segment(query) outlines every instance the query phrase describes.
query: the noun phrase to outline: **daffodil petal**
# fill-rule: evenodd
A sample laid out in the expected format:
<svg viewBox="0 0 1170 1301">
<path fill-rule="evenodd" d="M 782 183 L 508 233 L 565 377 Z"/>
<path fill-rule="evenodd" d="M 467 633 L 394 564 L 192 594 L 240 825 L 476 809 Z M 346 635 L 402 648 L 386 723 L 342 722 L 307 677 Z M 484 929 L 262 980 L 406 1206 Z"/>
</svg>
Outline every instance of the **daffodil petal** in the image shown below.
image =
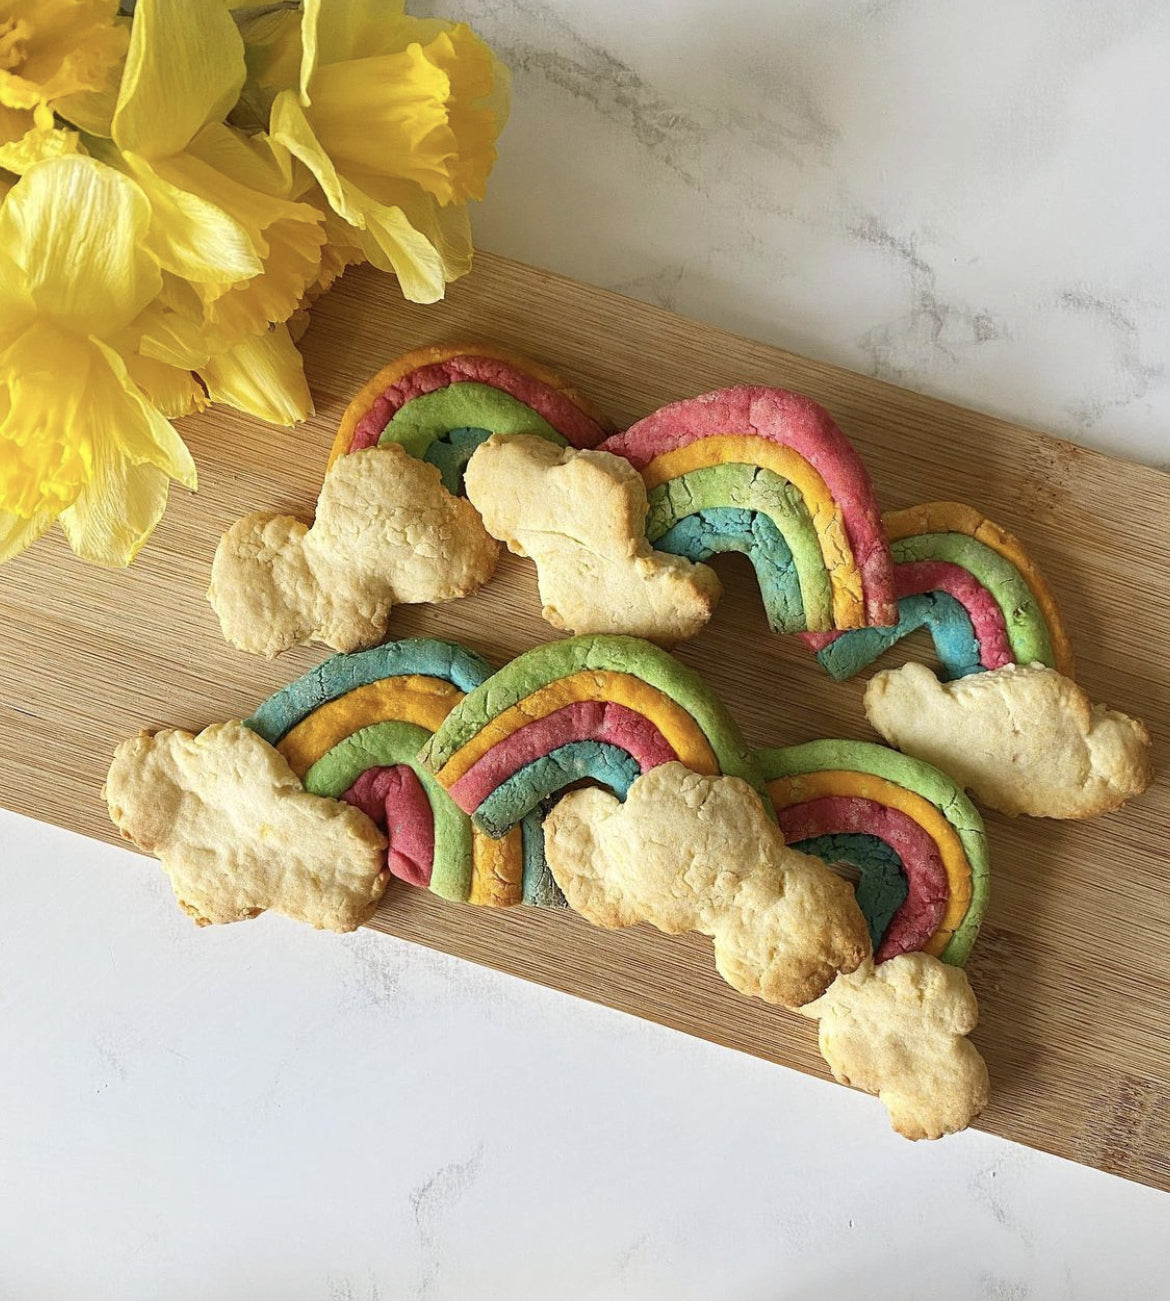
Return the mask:
<svg viewBox="0 0 1170 1301">
<path fill-rule="evenodd" d="M 350 203 L 342 180 L 328 155 L 318 141 L 295 94 L 291 91 L 284 91 L 277 96 L 273 104 L 270 129 L 272 137 L 305 165 L 315 177 L 330 207 L 352 225 L 360 225 L 362 220 L 361 208 Z"/>
<path fill-rule="evenodd" d="M 154 158 L 181 152 L 198 131 L 209 122 L 223 120 L 235 104 L 246 76 L 243 42 L 235 22 L 222 0 L 137 0 L 127 60 L 112 126 L 112 136 L 120 148 Z"/>
<path fill-rule="evenodd" d="M 71 548 L 81 559 L 108 567 L 124 567 L 130 564 L 156 527 L 164 512 L 167 501 L 169 482 L 166 474 L 151 465 L 135 465 L 103 448 L 93 477 L 75 503 L 61 514 L 60 523 Z"/>
<path fill-rule="evenodd" d="M 415 228 L 400 207 L 371 203 L 365 213 L 365 229 L 358 236 L 370 261 L 381 269 L 392 270 L 397 277 L 403 294 L 410 301 L 426 304 L 436 302 L 443 298 L 448 277 L 441 253 L 429 239 Z"/>
<path fill-rule="evenodd" d="M 149 200 L 151 216 L 148 245 L 163 269 L 188 280 L 223 286 L 223 292 L 231 284 L 258 274 L 262 269 L 262 261 L 243 227 L 218 206 L 160 174 L 148 160 L 132 153 L 123 153 L 123 163 Z"/>
<path fill-rule="evenodd" d="M 149 402 L 129 375 L 125 362 L 115 350 L 99 340 L 91 338 L 90 342 L 104 360 L 108 369 L 94 365 L 89 389 L 87 417 L 95 447 L 116 447 L 121 456 L 132 463 L 153 465 L 191 490 L 197 487 L 196 467 L 187 447 L 170 422 Z"/>
<path fill-rule="evenodd" d="M 250 337 L 229 350 L 214 357 L 198 371 L 213 401 L 221 402 L 274 424 L 288 426 L 305 419 L 313 413 L 313 404 L 304 375 L 302 359 L 286 327 L 279 326 L 264 333 Z"/>
<path fill-rule="evenodd" d="M 24 114 L 20 111 L 0 108 L 0 140 L 4 139 L 8 131 L 18 129 L 22 117 L 27 119 L 25 132 L 17 136 L 9 136 L 7 142 L 0 145 L 0 167 L 20 176 L 36 163 L 52 158 L 76 154 L 79 148 L 77 132 L 55 128 L 52 111 L 41 105 L 35 112 Z"/>
<path fill-rule="evenodd" d="M 5 146 L 19 141 L 37 125 L 32 109 L 16 109 L 0 104 L 0 144 Z"/>
<path fill-rule="evenodd" d="M 71 124 L 90 135 L 101 138 L 110 138 L 112 134 L 112 125 L 119 92 L 119 79 L 111 78 L 110 83 L 101 89 L 78 92 L 54 101 L 53 108 L 58 115 Z"/>
<path fill-rule="evenodd" d="M 361 53 L 373 52 L 372 48 L 385 39 L 387 31 L 397 31 L 397 22 L 404 14 L 405 0 L 305 0 L 301 25 L 302 53 L 300 76 L 301 103 L 306 106 L 310 104 L 309 90 L 311 78 L 319 65 L 356 57 Z"/>
<path fill-rule="evenodd" d="M 219 339 L 214 332 L 206 328 L 203 305 L 191 286 L 185 281 L 171 275 L 164 275 L 162 292 L 135 320 L 127 332 L 133 337 L 132 347 L 145 356 L 187 370 L 193 370 L 204 364 L 212 354 L 228 346 L 228 341 Z"/>
<path fill-rule="evenodd" d="M 49 160 L 35 167 L 11 192 L 0 210 L 0 241 L 24 272 L 30 296 L 41 311 L 84 334 L 113 332 L 128 323 L 157 293 L 161 283 L 157 266 L 142 246 L 151 215 L 144 194 L 128 179 L 88 157 L 74 156 Z"/>
<path fill-rule="evenodd" d="M 6 512 L 0 512 L 0 563 L 6 562 L 30 546 L 52 527 L 56 517 L 52 512 L 41 512 L 29 518 Z"/>
<path fill-rule="evenodd" d="M 40 103 L 49 103 L 78 91 L 101 88 L 127 47 L 126 23 L 118 18 L 118 0 L 14 0 L 8 0 L 5 6 L 7 20 L 0 29 L 0 102 L 16 108 L 31 108 Z"/>
<path fill-rule="evenodd" d="M 169 420 L 180 418 L 206 409 L 210 400 L 191 372 L 141 355 L 134 355 L 124 358 L 131 379 L 153 405 Z"/>
</svg>

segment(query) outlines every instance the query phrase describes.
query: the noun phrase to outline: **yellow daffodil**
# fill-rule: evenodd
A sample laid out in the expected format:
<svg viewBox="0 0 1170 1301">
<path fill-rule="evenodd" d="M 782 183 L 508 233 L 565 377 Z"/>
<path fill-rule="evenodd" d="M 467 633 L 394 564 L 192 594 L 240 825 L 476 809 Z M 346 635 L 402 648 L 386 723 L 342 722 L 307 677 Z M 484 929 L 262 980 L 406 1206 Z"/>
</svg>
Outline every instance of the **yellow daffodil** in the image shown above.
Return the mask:
<svg viewBox="0 0 1170 1301">
<path fill-rule="evenodd" d="M 165 507 L 169 477 L 195 488 L 195 467 L 185 445 L 130 373 L 119 349 L 162 286 L 157 263 L 145 247 L 151 210 L 138 187 L 92 158 L 76 156 L 39 162 L 12 188 L 0 210 L 0 561 L 25 548 L 59 519 L 71 547 L 83 558 L 107 565 L 128 565 L 156 525 Z"/>
<path fill-rule="evenodd" d="M 81 92 L 100 90 L 125 52 L 128 38 L 125 24 L 118 20 L 118 0 L 0 0 L 0 104 L 16 109 L 29 109 Z"/>
<path fill-rule="evenodd" d="M 351 242 L 377 266 L 396 273 L 406 297 L 428 303 L 443 297 L 445 284 L 469 270 L 472 248 L 465 202 L 480 197 L 496 154 L 494 145 L 507 113 L 507 72 L 467 25 L 407 17 L 402 0 L 305 0 L 300 32 L 301 55 L 298 84 L 275 92 L 271 110 L 271 135 L 311 170 L 333 212 L 352 229 Z M 261 91 L 290 69 L 287 24 L 252 61 Z"/>
<path fill-rule="evenodd" d="M 89 133 L 84 137 L 89 153 L 130 176 L 146 197 L 152 213 L 145 244 L 163 270 L 163 292 L 142 318 L 135 366 L 148 393 L 161 384 L 167 414 L 183 414 L 201 407 L 201 391 L 193 380 L 159 371 L 156 362 L 179 372 L 201 371 L 216 357 L 223 373 L 216 397 L 253 412 L 257 406 L 255 387 L 231 382 L 238 372 L 225 359 L 293 314 L 321 274 L 322 210 L 296 198 L 313 180 L 288 152 L 265 137 L 250 136 L 221 122 L 234 105 L 245 76 L 242 40 L 223 0 L 139 0 L 121 82 L 113 99 L 94 94 L 70 101 L 68 110 Z M 265 354 L 268 383 L 284 386 L 263 404 L 265 410 L 282 412 L 282 420 L 302 418 L 310 411 L 299 354 L 268 342 L 254 345 Z"/>
<path fill-rule="evenodd" d="M 32 164 L 47 158 L 61 156 L 78 151 L 78 137 L 76 132 L 65 129 L 56 129 L 53 111 L 43 104 L 31 110 L 19 110 L 0 105 L 0 202 L 16 181 Z"/>
</svg>

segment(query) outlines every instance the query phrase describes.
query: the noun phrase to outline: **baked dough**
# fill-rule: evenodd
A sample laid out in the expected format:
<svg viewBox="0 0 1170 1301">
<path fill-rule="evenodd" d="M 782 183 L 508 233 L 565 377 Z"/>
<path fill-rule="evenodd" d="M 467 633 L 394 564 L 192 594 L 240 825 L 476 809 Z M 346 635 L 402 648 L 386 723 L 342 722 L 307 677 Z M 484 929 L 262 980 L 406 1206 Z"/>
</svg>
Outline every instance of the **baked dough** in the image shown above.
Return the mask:
<svg viewBox="0 0 1170 1301">
<path fill-rule="evenodd" d="M 645 921 L 668 933 L 699 932 L 713 937 L 717 970 L 737 991 L 794 1009 L 822 995 L 840 971 L 852 971 L 870 954 L 869 934 L 851 887 L 818 860 L 788 849 L 776 824 L 768 817 L 759 793 L 740 778 L 698 775 L 677 762 L 660 765 L 633 782 L 624 804 L 605 791 L 588 789 L 572 792 L 558 803 L 545 820 L 546 859 L 569 905 L 599 927 L 618 928 Z"/>
<path fill-rule="evenodd" d="M 485 531 L 473 506 L 445 490 L 438 468 L 410 456 L 400 445 L 388 444 L 342 456 L 328 471 L 318 499 L 316 519 L 311 527 L 292 516 L 259 513 L 242 518 L 223 536 L 216 551 L 208 595 L 227 641 L 241 649 L 272 658 L 293 647 L 316 640 L 344 652 L 375 644 L 384 636 L 392 604 L 442 602 L 470 594 L 494 574 L 499 546 Z"/>
<path fill-rule="evenodd" d="M 913 663 L 877 674 L 867 685 L 864 708 L 871 724 L 892 745 L 945 771 L 984 804 L 1005 813 L 1068 819 L 1092 817 L 1115 809 L 1144 791 L 1152 780 L 1149 733 L 1142 722 L 1093 703 L 1080 686 L 1053 669 L 1040 665 L 1010 665 L 943 684 L 924 665 Z"/>
<path fill-rule="evenodd" d="M 801 1009 L 802 1014 L 819 1021 L 819 1049 L 839 1082 L 878 1095 L 887 1108 L 895 1131 L 910 1139 L 934 1139 L 966 1128 L 985 1106 L 990 1093 L 986 1062 L 966 1037 L 977 1025 L 978 1007 L 964 970 L 920 952 L 901 954 L 876 966 L 868 960 L 851 973 L 840 975 L 822 997 Z"/>
<path fill-rule="evenodd" d="M 645 535 L 647 500 L 643 478 L 626 460 L 608 453 L 559 447 L 542 438 L 521 435 L 491 438 L 475 451 L 465 471 L 465 489 L 488 531 L 517 555 L 530 557 L 536 565 L 544 618 L 555 627 L 577 633 L 629 633 L 669 646 L 693 636 L 707 623 L 723 590 L 716 574 L 707 566 L 653 550 Z"/>
<path fill-rule="evenodd" d="M 111 818 L 124 837 L 158 858 L 171 880 L 179 905 L 200 925 L 241 921 L 269 909 L 324 930 L 351 931 L 372 915 L 390 877 L 385 862 L 386 841 L 370 819 L 351 805 L 307 793 L 281 754 L 241 723 L 234 721 L 209 727 L 198 735 L 176 730 L 140 734 L 117 747 L 104 790 Z"/>
</svg>

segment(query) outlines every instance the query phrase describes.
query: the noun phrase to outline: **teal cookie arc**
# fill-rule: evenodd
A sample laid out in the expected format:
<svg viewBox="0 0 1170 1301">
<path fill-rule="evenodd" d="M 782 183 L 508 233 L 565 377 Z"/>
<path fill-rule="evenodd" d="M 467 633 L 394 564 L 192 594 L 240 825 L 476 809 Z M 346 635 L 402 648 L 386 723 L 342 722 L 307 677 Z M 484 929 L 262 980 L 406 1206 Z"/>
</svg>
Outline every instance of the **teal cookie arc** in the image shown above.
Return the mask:
<svg viewBox="0 0 1170 1301">
<path fill-rule="evenodd" d="M 962 603 L 948 593 L 936 591 L 903 597 L 898 600 L 899 623 L 892 627 L 869 627 L 844 631 L 817 653 L 817 660 L 835 681 L 844 681 L 865 670 L 902 639 L 924 627 L 930 634 L 940 666 L 940 678 L 946 682 L 985 670 L 980 658 L 980 647 L 970 616 Z"/>
<path fill-rule="evenodd" d="M 784 541 L 798 578 L 803 618 L 799 625 L 780 628 L 781 632 L 828 631 L 834 628 L 833 598 L 830 578 L 814 523 L 799 488 L 770 469 L 739 463 L 728 463 L 691 470 L 652 489 L 648 495 L 647 536 L 653 545 L 679 521 L 691 515 L 718 508 L 735 508 L 767 515 Z"/>
<path fill-rule="evenodd" d="M 822 835 L 791 844 L 790 848 L 821 859 L 829 864 L 840 863 L 848 864 L 860 874 L 855 896 L 867 923 L 872 947 L 877 950 L 894 916 L 907 897 L 909 890 L 901 858 L 894 848 L 878 837 L 868 833 L 845 832 Z"/>
<path fill-rule="evenodd" d="M 505 835 L 519 822 L 549 799 L 577 782 L 588 780 L 606 787 L 623 801 L 631 784 L 640 774 L 640 766 L 628 753 L 609 743 L 593 741 L 576 741 L 557 748 L 525 765 L 500 784 L 477 808 L 471 818 L 480 830 L 495 838 Z"/>
<path fill-rule="evenodd" d="M 778 634 L 806 626 L 799 580 L 790 549 L 771 517 L 758 511 L 734 507 L 711 507 L 682 518 L 654 541 L 654 549 L 681 556 L 699 564 L 717 554 L 736 552 L 746 555 L 753 566 L 770 628 Z"/>
<path fill-rule="evenodd" d="M 318 708 L 356 689 L 390 677 L 413 675 L 428 676 L 449 682 L 464 694 L 470 693 L 492 676 L 494 669 L 484 658 L 458 643 L 436 639 L 416 638 L 391 642 L 362 652 L 334 655 L 268 698 L 244 724 L 270 744 L 276 746 L 290 730 Z"/>
</svg>

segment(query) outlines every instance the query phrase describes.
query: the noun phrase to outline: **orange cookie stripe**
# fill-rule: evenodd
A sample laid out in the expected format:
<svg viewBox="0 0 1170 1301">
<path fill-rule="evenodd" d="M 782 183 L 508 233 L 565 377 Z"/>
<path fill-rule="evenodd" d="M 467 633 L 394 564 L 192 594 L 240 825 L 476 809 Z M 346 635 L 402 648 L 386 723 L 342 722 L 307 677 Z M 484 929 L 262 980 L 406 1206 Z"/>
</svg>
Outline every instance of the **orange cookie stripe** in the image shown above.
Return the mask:
<svg viewBox="0 0 1170 1301">
<path fill-rule="evenodd" d="M 357 425 L 381 394 L 399 382 L 412 372 L 426 366 L 438 364 L 463 356 L 483 357 L 510 365 L 560 393 L 604 429 L 612 427 L 608 419 L 584 396 L 553 371 L 537 362 L 497 345 L 474 343 L 470 344 L 433 345 L 417 348 L 388 363 L 367 382 L 349 404 L 344 412 L 330 452 L 327 469 L 349 451 Z"/>
<path fill-rule="evenodd" d="M 1016 568 L 1034 597 L 1045 619 L 1057 671 L 1070 678 L 1074 676 L 1075 664 L 1072 650 L 1053 591 L 1019 539 L 966 504 L 943 501 L 923 504 L 883 514 L 883 522 L 890 542 L 926 533 L 955 532 L 971 536 L 997 553 Z"/>
<path fill-rule="evenodd" d="M 346 737 L 367 726 L 383 721 L 408 722 L 434 732 L 464 695 L 458 688 L 442 679 L 419 674 L 385 678 L 359 687 L 315 709 L 285 735 L 277 746 L 297 776 L 302 779 L 315 762 Z"/>
<path fill-rule="evenodd" d="M 756 435 L 723 434 L 706 437 L 653 457 L 642 470 L 647 492 L 692 470 L 728 464 L 744 464 L 768 469 L 797 487 L 809 511 L 832 587 L 835 628 L 850 629 L 866 626 L 862 576 L 847 535 L 842 511 L 818 471 L 795 449 Z"/>
<path fill-rule="evenodd" d="M 621 704 L 646 717 L 658 728 L 681 762 L 696 772 L 716 776 L 720 771 L 718 760 L 705 734 L 688 712 L 663 692 L 631 674 L 608 670 L 580 670 L 540 688 L 494 718 L 454 754 L 435 774 L 439 782 L 449 789 L 489 750 L 526 724 L 545 717 L 567 705 L 583 701 L 597 701 Z"/>
<path fill-rule="evenodd" d="M 936 843 L 948 878 L 949 898 L 943 918 L 924 951 L 936 957 L 941 953 L 967 913 L 972 895 L 971 869 L 962 843 L 953 827 L 933 804 L 915 792 L 872 774 L 842 770 L 822 770 L 816 772 L 775 779 L 767 784 L 767 790 L 776 808 L 785 808 L 820 798 L 836 796 L 855 796 L 898 809 L 917 822 Z"/>
<path fill-rule="evenodd" d="M 473 874 L 468 900 L 470 904 L 498 907 L 509 907 L 523 902 L 523 879 L 524 863 L 522 829 L 518 824 L 502 839 L 493 839 L 473 827 L 472 842 Z"/>
</svg>

